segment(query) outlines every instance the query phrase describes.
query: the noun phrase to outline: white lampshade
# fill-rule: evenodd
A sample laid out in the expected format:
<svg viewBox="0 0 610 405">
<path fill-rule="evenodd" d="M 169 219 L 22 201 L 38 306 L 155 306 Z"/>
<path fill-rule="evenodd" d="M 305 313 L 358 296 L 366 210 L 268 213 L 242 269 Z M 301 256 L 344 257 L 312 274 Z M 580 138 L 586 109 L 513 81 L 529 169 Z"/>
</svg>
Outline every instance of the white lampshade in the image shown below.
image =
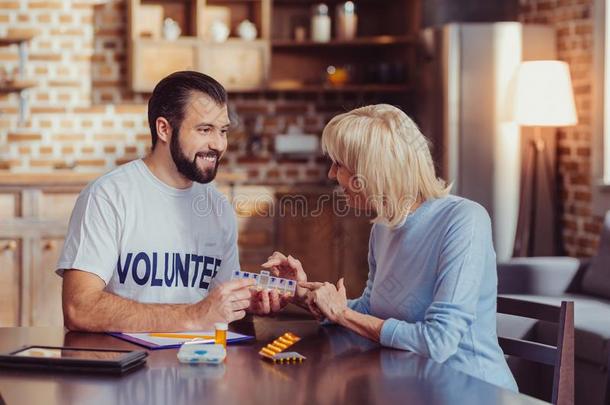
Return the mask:
<svg viewBox="0 0 610 405">
<path fill-rule="evenodd" d="M 519 68 L 515 95 L 514 118 L 517 123 L 524 126 L 550 126 L 554 127 L 576 125 L 577 118 L 571 80 L 568 66 L 565 62 L 550 60 L 534 61 L 523 62 Z"/>
</svg>

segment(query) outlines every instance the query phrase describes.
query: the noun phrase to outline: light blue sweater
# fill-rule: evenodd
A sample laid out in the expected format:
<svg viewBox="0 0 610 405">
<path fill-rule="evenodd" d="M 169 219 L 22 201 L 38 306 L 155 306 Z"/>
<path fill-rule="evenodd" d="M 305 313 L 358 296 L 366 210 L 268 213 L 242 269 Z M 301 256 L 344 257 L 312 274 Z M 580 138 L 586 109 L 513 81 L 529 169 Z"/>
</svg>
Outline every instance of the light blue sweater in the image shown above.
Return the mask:
<svg viewBox="0 0 610 405">
<path fill-rule="evenodd" d="M 517 386 L 499 346 L 496 331 L 496 313 L 497 281 L 495 252 L 493 247 L 490 219 L 485 209 L 477 203 L 456 196 L 448 196 L 440 199 L 428 200 L 407 217 L 406 221 L 394 230 L 377 224 L 372 227 L 369 245 L 369 275 L 365 290 L 360 298 L 349 301 L 349 306 L 356 311 L 384 319 L 380 339 L 383 346 L 412 351 L 494 384 L 516 391 Z"/>
</svg>

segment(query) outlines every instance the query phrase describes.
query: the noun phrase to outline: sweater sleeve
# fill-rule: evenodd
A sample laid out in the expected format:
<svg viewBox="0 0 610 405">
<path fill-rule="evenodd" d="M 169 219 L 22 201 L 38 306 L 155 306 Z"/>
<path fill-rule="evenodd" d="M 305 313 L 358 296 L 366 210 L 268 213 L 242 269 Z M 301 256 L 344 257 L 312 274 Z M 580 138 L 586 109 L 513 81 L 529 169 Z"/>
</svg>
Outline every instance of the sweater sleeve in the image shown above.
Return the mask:
<svg viewBox="0 0 610 405">
<path fill-rule="evenodd" d="M 433 294 L 432 302 L 425 312 L 423 321 L 412 323 L 392 318 L 385 320 L 382 327 L 380 340 L 382 345 L 399 349 L 409 350 L 428 357 L 438 362 L 443 362 L 457 352 L 459 343 L 475 319 L 480 287 L 485 267 L 485 261 L 489 254 L 494 255 L 491 234 L 491 222 L 485 209 L 478 204 L 468 203 L 454 214 L 447 228 L 442 243 Z"/>
</svg>

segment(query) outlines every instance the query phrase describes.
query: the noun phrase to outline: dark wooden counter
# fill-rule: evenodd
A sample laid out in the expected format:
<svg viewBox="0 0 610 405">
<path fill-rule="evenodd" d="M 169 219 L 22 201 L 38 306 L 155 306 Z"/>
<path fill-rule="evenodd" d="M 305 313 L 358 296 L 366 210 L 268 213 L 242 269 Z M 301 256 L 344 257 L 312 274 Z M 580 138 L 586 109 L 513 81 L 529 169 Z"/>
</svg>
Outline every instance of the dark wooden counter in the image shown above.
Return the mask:
<svg viewBox="0 0 610 405">
<path fill-rule="evenodd" d="M 0 187 L 31 187 L 35 186 L 52 187 L 63 187 L 74 186 L 81 187 L 105 174 L 107 172 L 79 172 L 71 170 L 58 171 L 47 173 L 26 173 L 18 172 L 16 173 L 8 171 L 0 170 Z M 230 172 L 219 170 L 216 178 L 216 182 L 221 185 L 239 183 L 245 181 L 247 177 L 245 173 L 239 172 Z"/>
<path fill-rule="evenodd" d="M 333 326 L 319 327 L 316 322 L 302 318 L 283 318 L 245 322 L 237 326 L 238 330 L 255 334 L 258 341 L 229 347 L 226 363 L 219 366 L 205 365 L 193 366 L 180 364 L 176 358 L 176 350 L 151 351 L 147 366 L 123 377 L 12 371 L 0 369 L 0 393 L 7 404 L 105 404 L 145 405 L 164 404 L 252 404 L 281 405 L 320 404 L 452 404 L 484 405 L 503 404 L 540 404 L 544 402 L 499 388 L 412 353 L 382 348 L 339 327 Z M 139 348 L 128 343 L 103 334 L 66 333 L 60 328 L 0 328 L 0 351 L 7 351 L 25 344 L 38 344 L 106 348 Z M 285 331 L 291 331 L 303 337 L 293 348 L 308 358 L 303 364 L 287 365 L 276 365 L 260 360 L 257 352 L 261 346 Z"/>
</svg>

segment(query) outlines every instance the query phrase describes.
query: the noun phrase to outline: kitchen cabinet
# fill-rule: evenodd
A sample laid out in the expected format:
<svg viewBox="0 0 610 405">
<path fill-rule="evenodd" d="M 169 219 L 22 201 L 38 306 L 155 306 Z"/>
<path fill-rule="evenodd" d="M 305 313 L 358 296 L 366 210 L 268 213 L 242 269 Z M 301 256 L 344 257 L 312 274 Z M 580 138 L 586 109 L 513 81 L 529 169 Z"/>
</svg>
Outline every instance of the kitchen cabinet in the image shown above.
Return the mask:
<svg viewBox="0 0 610 405">
<path fill-rule="evenodd" d="M 39 326 L 55 326 L 63 324 L 61 292 L 62 282 L 61 278 L 55 274 L 55 268 L 62 250 L 64 237 L 44 237 L 35 240 L 32 246 L 33 251 L 32 262 L 34 271 L 31 272 L 31 283 L 29 291 L 30 307 L 31 308 L 29 324 Z"/>
<path fill-rule="evenodd" d="M 20 255 L 22 244 L 20 240 L 11 238 L 0 238 L 0 278 L 2 282 L 0 285 L 0 327 L 13 326 L 17 325 L 19 321 L 19 279 L 21 271 Z"/>
<path fill-rule="evenodd" d="M 300 260 L 310 280 L 336 282 L 339 278 L 344 277 L 349 298 L 358 297 L 363 291 L 368 273 L 368 239 L 371 226 L 370 217 L 351 211 L 346 211 L 340 202 L 340 198 L 331 187 L 315 186 L 280 187 L 256 186 L 241 186 L 234 189 L 232 202 L 238 217 L 240 260 L 243 270 L 258 272 L 273 250 L 294 256 Z"/>
<path fill-rule="evenodd" d="M 185 69 L 201 71 L 214 77 L 231 92 L 332 93 L 353 93 L 371 95 L 381 95 L 389 102 L 403 105 L 413 89 L 416 77 L 418 34 L 421 26 L 422 0 L 394 0 L 390 1 L 364 0 L 355 2 L 358 19 L 356 37 L 347 39 L 339 36 L 336 30 L 339 22 L 336 7 L 343 2 L 333 1 L 327 2 L 333 31 L 329 42 L 318 42 L 311 40 L 311 23 L 312 7 L 319 2 L 311 0 L 251 0 L 245 1 L 223 0 L 187 0 L 179 2 L 168 0 L 129 0 L 127 37 L 129 74 L 132 91 L 150 93 L 158 81 L 171 72 Z M 238 24 L 247 19 L 253 23 L 258 33 L 255 41 L 246 41 L 236 35 Z M 181 35 L 173 40 L 164 39 L 162 27 L 163 18 L 171 17 L 181 29 Z M 229 28 L 228 40 L 216 42 L 210 37 L 213 23 L 221 21 Z M 296 38 L 296 31 L 306 32 L 305 38 Z"/>
<path fill-rule="evenodd" d="M 61 305 L 61 280 L 54 272 L 67 228 L 68 220 L 76 199 L 84 183 L 56 186 L 36 183 L 35 177 L 32 184 L 8 184 L 0 182 L 0 272 L 3 282 L 0 288 L 0 326 L 57 326 L 63 324 Z"/>
<path fill-rule="evenodd" d="M 128 23 L 127 34 L 129 82 L 133 91 L 149 93 L 162 78 L 175 71 L 188 70 L 202 71 L 220 81 L 229 91 L 248 91 L 261 88 L 266 84 L 269 70 L 270 46 L 271 0 L 235 1 L 222 1 L 190 0 L 178 2 L 170 0 L 161 0 L 153 2 L 141 0 L 128 0 Z M 217 42 L 211 37 L 209 24 L 212 20 L 219 24 L 214 14 L 220 12 L 228 18 L 222 22 L 228 26 L 229 34 L 235 33 L 237 25 L 242 21 L 247 19 L 253 23 L 257 31 L 257 38 L 253 40 L 246 40 L 234 35 L 223 41 Z M 172 18 L 182 31 L 176 39 L 169 39 L 164 36 L 161 26 L 165 18 Z M 159 18 L 150 19 L 143 28 L 142 19 L 151 14 L 158 14 Z"/>
<path fill-rule="evenodd" d="M 371 226 L 370 217 L 344 208 L 338 195 L 327 189 L 308 190 L 280 191 L 278 195 L 278 205 L 280 205 L 280 216 L 277 221 L 278 248 L 284 253 L 292 255 L 300 260 L 310 281 L 328 281 L 336 284 L 339 278 L 344 277 L 348 298 L 359 297 L 365 286 L 368 273 L 368 238 Z"/>
</svg>

